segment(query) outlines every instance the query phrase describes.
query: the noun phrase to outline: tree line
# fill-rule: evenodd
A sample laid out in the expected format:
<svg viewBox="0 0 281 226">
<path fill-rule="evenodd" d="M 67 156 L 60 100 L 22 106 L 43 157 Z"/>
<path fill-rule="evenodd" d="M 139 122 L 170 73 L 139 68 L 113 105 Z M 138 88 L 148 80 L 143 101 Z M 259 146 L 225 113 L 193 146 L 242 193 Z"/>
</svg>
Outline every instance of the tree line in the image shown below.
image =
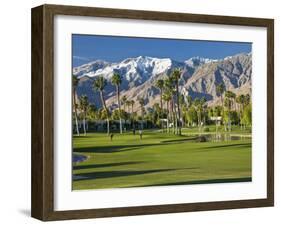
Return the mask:
<svg viewBox="0 0 281 226">
<path fill-rule="evenodd" d="M 102 108 L 98 109 L 95 105 L 90 104 L 86 95 L 81 95 L 77 102 L 77 87 L 80 79 L 73 75 L 72 83 L 73 89 L 73 113 L 75 125 L 75 131 L 78 136 L 80 134 L 78 121 L 82 121 L 84 135 L 87 132 L 86 121 L 91 121 L 106 120 L 107 134 L 110 135 L 110 120 L 119 120 L 119 133 L 123 134 L 123 121 L 130 122 L 130 128 L 135 130 L 136 126 L 136 119 L 140 125 L 140 129 L 144 130 L 144 121 L 150 122 L 153 127 L 161 128 L 162 132 L 173 133 L 178 135 L 182 135 L 182 127 L 192 127 L 197 126 L 200 133 L 207 124 L 215 124 L 217 132 L 220 125 L 223 125 L 225 131 L 231 131 L 232 124 L 240 125 L 242 131 L 247 126 L 251 126 L 252 120 L 251 99 L 249 94 L 243 95 L 238 95 L 231 91 L 226 89 L 223 83 L 216 84 L 216 94 L 220 101 L 216 105 L 209 106 L 205 97 L 199 98 L 197 97 L 193 98 L 189 95 L 185 96 L 179 91 L 179 84 L 182 73 L 180 69 L 174 69 L 169 77 L 166 75 L 164 79 L 158 79 L 154 85 L 159 91 L 160 95 L 159 103 L 155 103 L 152 107 L 145 108 L 146 100 L 141 97 L 136 100 L 141 110 L 137 113 L 134 108 L 135 104 L 135 100 L 129 100 L 126 95 L 120 96 L 120 87 L 122 83 L 122 77 L 119 73 L 114 73 L 110 81 L 101 76 L 97 77 L 92 84 L 92 90 L 99 93 Z M 117 108 L 111 111 L 106 103 L 104 95 L 105 88 L 109 82 L 115 87 L 115 95 Z"/>
</svg>

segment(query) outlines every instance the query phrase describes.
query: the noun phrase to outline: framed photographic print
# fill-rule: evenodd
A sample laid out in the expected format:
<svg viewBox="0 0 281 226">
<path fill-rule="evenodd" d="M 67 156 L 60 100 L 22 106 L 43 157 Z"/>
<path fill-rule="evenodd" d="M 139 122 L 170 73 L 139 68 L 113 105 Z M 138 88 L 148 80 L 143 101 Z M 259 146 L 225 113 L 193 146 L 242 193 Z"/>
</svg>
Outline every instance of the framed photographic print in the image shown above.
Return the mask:
<svg viewBox="0 0 281 226">
<path fill-rule="evenodd" d="M 43 221 L 150 214 L 273 206 L 274 200 L 274 20 L 268 19 L 204 15 L 52 5 L 43 5 L 32 9 L 32 216 Z"/>
</svg>

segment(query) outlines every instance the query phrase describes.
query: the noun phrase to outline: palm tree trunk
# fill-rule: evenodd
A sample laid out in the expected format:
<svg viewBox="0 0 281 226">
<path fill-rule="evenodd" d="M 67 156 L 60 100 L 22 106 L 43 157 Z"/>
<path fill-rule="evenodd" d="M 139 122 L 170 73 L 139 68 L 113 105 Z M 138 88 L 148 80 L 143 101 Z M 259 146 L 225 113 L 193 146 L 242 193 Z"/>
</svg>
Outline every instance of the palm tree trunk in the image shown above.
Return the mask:
<svg viewBox="0 0 281 226">
<path fill-rule="evenodd" d="M 135 128 L 134 123 L 134 119 L 133 116 L 134 118 L 133 113 L 133 105 L 131 105 L 131 123 L 133 130 Z"/>
<path fill-rule="evenodd" d="M 242 117 L 241 110 L 241 105 L 242 104 L 238 103 L 238 107 L 239 117 L 239 122 L 240 130 L 242 130 L 242 118 L 241 115 Z"/>
<path fill-rule="evenodd" d="M 230 133 L 231 129 L 231 124 L 230 115 L 231 107 L 231 103 L 229 103 L 228 110 L 228 130 Z M 229 99 L 229 101 L 230 101 L 230 100 Z"/>
<path fill-rule="evenodd" d="M 178 129 L 178 135 L 181 135 L 181 116 L 180 111 L 179 96 L 179 90 L 178 81 L 176 85 L 177 93 L 177 104 L 178 112 L 178 116 L 177 125 L 179 122 Z"/>
<path fill-rule="evenodd" d="M 228 114 L 228 130 L 230 133 L 231 129 L 231 124 L 230 115 L 230 111 Z"/>
<path fill-rule="evenodd" d="M 162 119 L 163 112 L 163 104 L 162 95 L 163 91 L 164 90 L 160 89 L 160 106 L 161 110 L 160 117 L 158 117 Z M 163 122 L 161 119 L 161 126 L 162 132 L 164 132 L 163 123 Z"/>
<path fill-rule="evenodd" d="M 198 132 L 201 133 L 201 111 L 198 111 L 197 113 L 197 117 L 198 119 L 197 118 L 198 122 Z"/>
<path fill-rule="evenodd" d="M 242 105 L 241 117 L 241 121 L 242 121 L 244 110 L 244 102 Z M 243 122 L 242 124 L 242 129 L 246 130 L 245 129 L 245 126 L 244 128 L 245 124 Z"/>
<path fill-rule="evenodd" d="M 109 119 L 107 116 L 107 134 L 108 136 L 110 132 L 110 128 Z"/>
<path fill-rule="evenodd" d="M 143 105 L 141 108 L 142 121 L 141 122 L 141 130 L 143 130 L 144 129 L 143 124 L 144 115 L 143 110 Z"/>
<path fill-rule="evenodd" d="M 167 106 L 167 133 L 171 132 L 170 131 L 169 126 L 169 101 L 166 102 Z"/>
<path fill-rule="evenodd" d="M 173 125 L 173 132 L 175 135 L 175 121 L 174 106 L 174 101 L 172 97 L 171 104 L 171 110 Z"/>
<path fill-rule="evenodd" d="M 83 123 L 84 135 L 86 135 L 86 122 L 85 117 L 86 119 L 86 112 L 84 111 Z"/>
<path fill-rule="evenodd" d="M 174 117 L 175 129 L 174 134 L 178 134 L 178 123 L 177 112 L 175 104 L 174 106 Z"/>
<path fill-rule="evenodd" d="M 76 89 L 73 89 L 73 99 L 74 109 L 74 113 L 76 128 L 76 132 L 79 137 L 80 133 L 79 135 L 78 121 L 77 111 L 76 98 L 76 94 L 75 96 L 76 92 Z"/>
<path fill-rule="evenodd" d="M 103 106 L 105 111 L 106 111 L 107 123 L 107 135 L 109 135 L 110 131 L 109 119 L 108 112 L 104 98 L 103 93 L 104 92 L 100 91 L 100 96 L 102 103 Z"/>
<path fill-rule="evenodd" d="M 160 100 L 161 114 L 163 111 L 163 104 L 162 95 L 163 91 L 164 90 L 160 89 Z"/>
<path fill-rule="evenodd" d="M 116 85 L 117 96 L 118 104 L 119 116 L 119 120 L 120 134 L 122 134 L 122 123 L 121 114 L 120 99 L 120 94 L 119 87 L 120 86 Z"/>
<path fill-rule="evenodd" d="M 217 117 L 219 116 L 216 116 L 215 125 L 216 123 L 216 136 L 217 138 L 218 128 L 218 122 Z"/>
</svg>

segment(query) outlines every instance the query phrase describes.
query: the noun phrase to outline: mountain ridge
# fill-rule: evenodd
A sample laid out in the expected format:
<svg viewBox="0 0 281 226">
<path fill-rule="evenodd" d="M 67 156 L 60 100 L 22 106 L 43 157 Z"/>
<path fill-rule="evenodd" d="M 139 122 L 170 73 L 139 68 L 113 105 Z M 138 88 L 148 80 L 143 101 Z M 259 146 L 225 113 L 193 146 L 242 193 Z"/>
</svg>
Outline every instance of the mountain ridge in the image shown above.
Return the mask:
<svg viewBox="0 0 281 226">
<path fill-rule="evenodd" d="M 215 104 L 218 98 L 216 93 L 215 84 L 224 83 L 226 89 L 238 93 L 251 93 L 252 57 L 252 53 L 241 53 L 221 59 L 211 59 L 199 57 L 192 57 L 183 62 L 176 61 L 170 58 L 158 58 L 147 56 L 143 56 L 128 58 L 116 63 L 108 62 L 101 60 L 93 61 L 73 68 L 73 74 L 80 79 L 77 89 L 78 96 L 85 94 L 89 97 L 89 101 L 99 107 L 101 106 L 98 93 L 92 91 L 92 84 L 96 77 L 103 76 L 108 80 L 108 84 L 105 90 L 105 95 L 106 103 L 110 106 L 116 104 L 115 92 L 115 88 L 110 82 L 113 73 L 119 73 L 123 79 L 120 88 L 121 96 L 126 95 L 128 99 L 133 99 L 137 103 L 137 99 L 142 96 L 145 100 L 145 108 L 150 107 L 160 99 L 159 90 L 155 87 L 155 83 L 158 79 L 167 77 L 176 67 L 182 70 L 182 76 L 180 80 L 180 91 L 185 97 L 190 94 L 193 98 L 205 96 L 209 104 Z"/>
</svg>

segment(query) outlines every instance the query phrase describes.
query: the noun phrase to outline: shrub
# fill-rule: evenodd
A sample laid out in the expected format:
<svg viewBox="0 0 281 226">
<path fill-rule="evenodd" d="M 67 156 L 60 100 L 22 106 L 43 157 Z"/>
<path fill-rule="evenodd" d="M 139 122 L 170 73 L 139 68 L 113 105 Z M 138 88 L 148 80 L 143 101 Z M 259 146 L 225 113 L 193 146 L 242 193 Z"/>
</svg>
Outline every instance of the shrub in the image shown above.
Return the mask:
<svg viewBox="0 0 281 226">
<path fill-rule="evenodd" d="M 195 140 L 198 142 L 207 142 L 207 138 L 204 136 L 200 136 Z"/>
</svg>

